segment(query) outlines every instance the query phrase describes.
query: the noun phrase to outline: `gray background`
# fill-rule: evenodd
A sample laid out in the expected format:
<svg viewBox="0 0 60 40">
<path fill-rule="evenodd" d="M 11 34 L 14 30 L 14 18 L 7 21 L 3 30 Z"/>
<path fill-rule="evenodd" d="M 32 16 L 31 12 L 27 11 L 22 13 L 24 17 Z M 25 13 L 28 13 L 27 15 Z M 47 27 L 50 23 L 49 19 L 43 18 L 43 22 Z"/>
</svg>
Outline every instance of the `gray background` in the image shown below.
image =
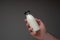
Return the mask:
<svg viewBox="0 0 60 40">
<path fill-rule="evenodd" d="M 23 1 L 25 0 L 19 1 L 18 0 L 12 1 L 5 1 L 7 0 L 3 1 L 4 0 L 0 1 L 0 40 L 38 40 L 36 39 L 30 35 L 28 29 L 27 29 L 24 21 L 25 17 L 24 12 L 28 10 L 31 10 L 31 14 L 35 16 L 36 18 L 40 18 L 44 23 L 46 27 L 46 30 L 50 33 L 56 36 L 56 37 L 60 37 L 60 2 L 56 0 L 57 1 L 44 1 L 32 0 L 34 1 L 30 0 L 27 0 Z"/>
</svg>

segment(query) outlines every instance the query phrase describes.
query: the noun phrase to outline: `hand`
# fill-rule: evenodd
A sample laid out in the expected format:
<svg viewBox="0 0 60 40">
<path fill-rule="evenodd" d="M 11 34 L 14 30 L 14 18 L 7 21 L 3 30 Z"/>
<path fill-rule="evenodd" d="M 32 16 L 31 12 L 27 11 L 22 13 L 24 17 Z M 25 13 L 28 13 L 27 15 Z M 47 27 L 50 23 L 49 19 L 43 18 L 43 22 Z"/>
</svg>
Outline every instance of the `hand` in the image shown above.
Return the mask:
<svg viewBox="0 0 60 40">
<path fill-rule="evenodd" d="M 33 32 L 33 28 L 31 28 L 29 24 L 25 18 L 26 25 L 29 31 L 32 36 L 38 39 L 43 40 L 46 33 L 46 29 L 44 23 L 39 19 L 35 18 L 35 19 L 39 26 L 40 30 L 36 32 Z"/>
</svg>

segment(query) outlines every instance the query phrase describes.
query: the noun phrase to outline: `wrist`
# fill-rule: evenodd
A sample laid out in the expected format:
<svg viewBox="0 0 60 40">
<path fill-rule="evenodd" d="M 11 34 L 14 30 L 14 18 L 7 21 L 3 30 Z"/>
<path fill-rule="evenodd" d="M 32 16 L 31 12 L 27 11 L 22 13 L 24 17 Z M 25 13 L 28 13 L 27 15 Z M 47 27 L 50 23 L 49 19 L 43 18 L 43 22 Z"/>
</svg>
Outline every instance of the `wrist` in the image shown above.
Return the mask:
<svg viewBox="0 0 60 40">
<path fill-rule="evenodd" d="M 59 39 L 52 35 L 53 34 L 47 33 L 46 33 L 44 37 L 44 40 L 59 40 Z"/>
<path fill-rule="evenodd" d="M 45 33 L 43 37 L 40 39 L 38 40 L 59 40 L 59 39 L 49 33 Z"/>
</svg>

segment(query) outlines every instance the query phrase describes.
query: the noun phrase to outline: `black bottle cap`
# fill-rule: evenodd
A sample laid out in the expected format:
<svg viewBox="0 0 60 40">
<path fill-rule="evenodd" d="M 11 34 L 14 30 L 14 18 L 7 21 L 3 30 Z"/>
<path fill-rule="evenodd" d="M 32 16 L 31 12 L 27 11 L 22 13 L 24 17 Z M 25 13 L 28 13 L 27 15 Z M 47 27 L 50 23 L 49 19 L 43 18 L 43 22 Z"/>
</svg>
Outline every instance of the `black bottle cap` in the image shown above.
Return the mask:
<svg viewBox="0 0 60 40">
<path fill-rule="evenodd" d="M 30 14 L 30 10 L 29 10 L 24 13 L 26 15 Z"/>
</svg>

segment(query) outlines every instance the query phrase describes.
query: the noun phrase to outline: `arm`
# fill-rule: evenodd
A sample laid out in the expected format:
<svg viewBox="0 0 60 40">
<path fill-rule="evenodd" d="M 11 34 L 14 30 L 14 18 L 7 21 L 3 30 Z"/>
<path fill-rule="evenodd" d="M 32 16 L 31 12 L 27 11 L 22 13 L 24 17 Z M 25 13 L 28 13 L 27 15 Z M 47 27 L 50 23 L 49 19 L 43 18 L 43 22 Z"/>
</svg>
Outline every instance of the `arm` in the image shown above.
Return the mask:
<svg viewBox="0 0 60 40">
<path fill-rule="evenodd" d="M 44 39 L 42 40 L 60 40 L 60 39 L 56 37 L 49 33 L 46 33 Z"/>
</svg>

